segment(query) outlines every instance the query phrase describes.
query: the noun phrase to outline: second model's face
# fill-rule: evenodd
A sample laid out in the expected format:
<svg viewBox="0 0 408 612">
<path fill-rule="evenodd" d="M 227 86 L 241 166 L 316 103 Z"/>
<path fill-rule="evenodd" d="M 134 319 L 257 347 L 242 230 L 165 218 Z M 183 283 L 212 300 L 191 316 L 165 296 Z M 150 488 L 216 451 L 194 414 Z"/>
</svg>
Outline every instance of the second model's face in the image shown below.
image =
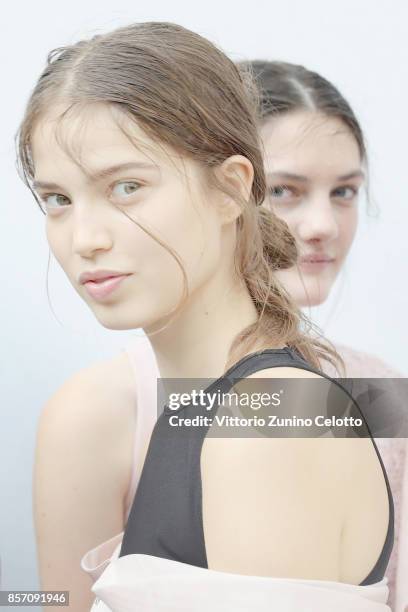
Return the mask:
<svg viewBox="0 0 408 612">
<path fill-rule="evenodd" d="M 267 196 L 263 205 L 285 220 L 296 240 L 299 253 L 298 266 L 275 273 L 299 306 L 315 306 L 325 301 L 350 249 L 356 231 L 358 216 L 358 191 L 364 179 L 357 142 L 347 127 L 341 120 L 316 113 L 299 111 L 266 121 L 261 130 L 267 179 Z"/>
<path fill-rule="evenodd" d="M 214 206 L 207 206 L 206 193 L 198 166 L 159 147 L 133 122 L 122 116 L 127 132 L 136 138 L 136 145 L 121 131 L 108 106 L 98 106 L 66 119 L 61 123 L 60 140 L 56 139 L 55 122 L 52 116 L 44 118 L 33 132 L 32 147 L 35 170 L 35 189 L 46 211 L 46 231 L 50 248 L 75 289 L 90 307 L 101 324 L 110 329 L 130 329 L 141 327 L 151 331 L 166 323 L 167 316 L 179 303 L 182 296 L 183 276 L 179 264 L 160 242 L 175 252 L 186 272 L 190 295 L 214 274 L 221 256 L 221 228 Z M 100 285 L 85 285 L 79 280 L 82 273 L 101 269 L 118 271 L 126 275 L 109 293 Z M 79 159 L 67 154 L 66 145 L 80 155 Z"/>
</svg>

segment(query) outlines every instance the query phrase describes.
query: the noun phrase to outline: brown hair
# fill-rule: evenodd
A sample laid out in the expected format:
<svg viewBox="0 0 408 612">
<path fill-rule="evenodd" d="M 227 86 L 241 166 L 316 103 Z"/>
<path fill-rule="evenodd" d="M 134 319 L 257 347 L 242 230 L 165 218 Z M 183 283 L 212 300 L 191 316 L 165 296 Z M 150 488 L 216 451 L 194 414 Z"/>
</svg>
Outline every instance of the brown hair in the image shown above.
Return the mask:
<svg viewBox="0 0 408 612">
<path fill-rule="evenodd" d="M 361 159 L 366 171 L 366 194 L 369 201 L 367 150 L 364 135 L 359 122 L 349 103 L 336 87 L 332 83 L 316 72 L 308 69 L 301 65 L 280 61 L 254 60 L 238 63 L 239 69 L 248 73 L 255 82 L 258 89 L 259 117 L 261 123 L 284 114 L 301 110 L 319 112 L 327 116 L 339 119 L 348 127 L 358 146 Z"/>
<path fill-rule="evenodd" d="M 258 321 L 238 334 L 231 346 L 227 366 L 253 347 L 284 344 L 294 347 L 314 366 L 319 367 L 322 357 L 335 365 L 339 356 L 327 340 L 315 338 L 308 332 L 317 329 L 298 308 L 273 273 L 274 269 L 292 267 L 298 258 L 295 241 L 285 222 L 261 207 L 266 190 L 262 156 L 258 132 L 257 99 L 256 89 L 249 75 L 241 72 L 229 58 L 208 40 L 176 24 L 157 22 L 148 22 L 130 25 L 50 52 L 44 69 L 31 95 L 17 136 L 19 166 L 23 179 L 39 203 L 32 187 L 34 168 L 30 144 L 30 136 L 35 126 L 53 104 L 59 101 L 70 104 L 69 108 L 101 102 L 115 107 L 138 124 L 156 142 L 168 145 L 181 154 L 200 162 L 212 186 L 223 190 L 238 201 L 242 211 L 237 221 L 237 241 L 235 253 L 235 268 L 245 282 L 259 314 Z M 213 169 L 230 156 L 237 154 L 245 155 L 254 167 L 254 178 L 250 199 L 246 202 L 217 181 Z"/>
</svg>

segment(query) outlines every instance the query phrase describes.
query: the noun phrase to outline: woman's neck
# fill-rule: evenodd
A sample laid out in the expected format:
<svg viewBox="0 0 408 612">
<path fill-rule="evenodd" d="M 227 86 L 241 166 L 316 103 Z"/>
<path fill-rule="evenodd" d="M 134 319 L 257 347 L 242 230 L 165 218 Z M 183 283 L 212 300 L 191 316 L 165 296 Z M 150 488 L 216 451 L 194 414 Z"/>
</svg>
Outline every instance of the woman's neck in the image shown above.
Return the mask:
<svg viewBox="0 0 408 612">
<path fill-rule="evenodd" d="M 246 286 L 233 286 L 229 289 L 215 277 L 212 281 L 190 296 L 187 304 L 176 318 L 164 325 L 164 329 L 152 334 L 152 329 L 146 330 L 156 357 L 161 378 L 211 378 L 221 376 L 224 370 L 231 344 L 238 333 L 258 319 L 258 314 Z"/>
</svg>

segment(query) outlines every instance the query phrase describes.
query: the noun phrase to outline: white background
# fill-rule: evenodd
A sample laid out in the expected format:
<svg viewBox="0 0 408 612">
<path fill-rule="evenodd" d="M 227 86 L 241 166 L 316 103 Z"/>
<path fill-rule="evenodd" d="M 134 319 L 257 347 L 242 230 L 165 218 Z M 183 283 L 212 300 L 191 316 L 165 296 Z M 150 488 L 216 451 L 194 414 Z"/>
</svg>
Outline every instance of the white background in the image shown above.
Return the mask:
<svg viewBox="0 0 408 612">
<path fill-rule="evenodd" d="M 0 56 L 3 60 L 0 149 L 2 177 L 1 220 L 2 343 L 1 348 L 1 461 L 0 549 L 3 589 L 38 589 L 31 502 L 32 468 L 36 422 L 45 400 L 72 373 L 98 359 L 115 354 L 136 332 L 109 331 L 99 325 L 66 279 L 51 255 L 48 285 L 53 312 L 47 300 L 46 281 L 48 255 L 43 216 L 15 171 L 14 137 L 29 93 L 51 49 L 135 21 L 172 21 L 191 28 L 216 43 L 234 59 L 277 59 L 300 63 L 321 73 L 335 84 L 352 105 L 367 136 L 373 200 L 380 211 L 378 218 L 368 218 L 362 201 L 359 231 L 346 267 L 327 305 L 310 313 L 330 338 L 376 354 L 402 371 L 408 372 L 407 323 L 408 291 L 406 287 L 408 251 L 407 150 L 408 53 L 407 41 L 408 4 L 403 0 L 342 0 L 338 2 L 323 0 L 293 0 L 240 2 L 207 0 L 202 3 L 174 0 L 124 1 L 102 0 L 24 3 L 20 0 L 3 7 Z"/>
</svg>

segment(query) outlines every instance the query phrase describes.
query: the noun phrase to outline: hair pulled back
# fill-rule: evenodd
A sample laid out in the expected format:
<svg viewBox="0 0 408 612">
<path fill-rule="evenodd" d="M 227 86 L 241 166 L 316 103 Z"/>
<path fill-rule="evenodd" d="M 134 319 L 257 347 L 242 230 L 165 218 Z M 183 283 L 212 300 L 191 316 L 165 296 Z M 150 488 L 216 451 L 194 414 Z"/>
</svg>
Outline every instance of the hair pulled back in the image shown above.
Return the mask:
<svg viewBox="0 0 408 612">
<path fill-rule="evenodd" d="M 246 284 L 259 314 L 258 320 L 238 335 L 231 345 L 227 366 L 251 349 L 284 344 L 294 347 L 312 364 L 319 367 L 321 357 L 336 365 L 337 353 L 328 342 L 311 334 L 315 327 L 294 303 L 274 274 L 274 270 L 290 267 L 296 263 L 297 255 L 295 241 L 285 222 L 259 205 L 264 201 L 266 187 L 259 133 L 259 100 L 256 86 L 248 70 L 238 67 L 218 48 L 200 35 L 173 23 L 147 22 L 134 24 L 69 45 L 55 49 L 49 53 L 46 65 L 29 98 L 17 137 L 18 163 L 23 180 L 33 193 L 34 162 L 31 149 L 31 136 L 35 127 L 56 103 L 64 102 L 69 110 L 92 104 L 101 103 L 110 105 L 134 121 L 155 141 L 169 146 L 179 153 L 200 163 L 213 186 L 224 190 L 238 202 L 242 211 L 237 221 L 237 240 L 235 254 L 235 269 Z M 252 164 L 254 171 L 252 190 L 247 202 L 218 182 L 213 170 L 227 158 L 237 154 L 245 156 Z"/>
</svg>

